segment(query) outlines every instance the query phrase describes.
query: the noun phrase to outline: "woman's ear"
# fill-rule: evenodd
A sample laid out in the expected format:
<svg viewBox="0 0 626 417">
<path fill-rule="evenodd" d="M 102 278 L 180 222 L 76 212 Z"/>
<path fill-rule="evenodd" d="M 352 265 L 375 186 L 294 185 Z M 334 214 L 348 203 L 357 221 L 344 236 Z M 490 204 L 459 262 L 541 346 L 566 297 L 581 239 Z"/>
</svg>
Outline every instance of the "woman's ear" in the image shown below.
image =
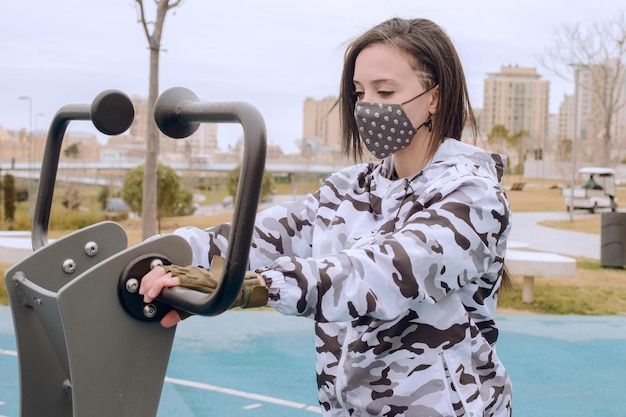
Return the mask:
<svg viewBox="0 0 626 417">
<path fill-rule="evenodd" d="M 436 85 L 432 90 L 430 94 L 428 95 L 430 96 L 429 111 L 430 114 L 435 114 L 438 112 L 439 104 L 439 85 Z"/>
</svg>

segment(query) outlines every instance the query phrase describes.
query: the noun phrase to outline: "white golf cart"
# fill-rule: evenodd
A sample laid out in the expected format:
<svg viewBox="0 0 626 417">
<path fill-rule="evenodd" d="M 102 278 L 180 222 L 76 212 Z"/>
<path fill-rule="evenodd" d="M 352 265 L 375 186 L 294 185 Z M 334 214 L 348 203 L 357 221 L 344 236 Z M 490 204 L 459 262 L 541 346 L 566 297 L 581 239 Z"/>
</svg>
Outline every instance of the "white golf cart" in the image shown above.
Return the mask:
<svg viewBox="0 0 626 417">
<path fill-rule="evenodd" d="M 604 167 L 583 167 L 578 170 L 578 174 L 579 186 L 572 191 L 570 188 L 564 188 L 561 193 L 565 198 L 565 205 L 569 211 L 571 205 L 575 209 L 586 209 L 593 213 L 602 208 L 609 208 L 614 212 L 617 207 L 617 198 L 615 195 L 615 172 L 613 169 Z"/>
</svg>

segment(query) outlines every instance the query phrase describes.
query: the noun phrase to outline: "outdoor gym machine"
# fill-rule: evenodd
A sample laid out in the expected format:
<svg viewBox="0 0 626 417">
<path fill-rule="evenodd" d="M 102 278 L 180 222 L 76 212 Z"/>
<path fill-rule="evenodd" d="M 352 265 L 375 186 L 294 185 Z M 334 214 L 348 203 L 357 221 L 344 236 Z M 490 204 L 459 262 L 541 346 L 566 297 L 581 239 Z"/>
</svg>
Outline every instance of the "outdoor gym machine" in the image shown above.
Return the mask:
<svg viewBox="0 0 626 417">
<path fill-rule="evenodd" d="M 162 328 L 158 322 L 172 308 L 207 316 L 220 314 L 233 303 L 241 287 L 247 266 L 255 215 L 258 205 L 265 161 L 266 143 L 265 123 L 256 108 L 244 102 L 218 103 L 201 102 L 190 90 L 174 88 L 162 93 L 155 105 L 155 119 L 162 132 L 175 139 L 190 136 L 204 122 L 241 124 L 244 132 L 244 154 L 222 282 L 214 294 L 210 295 L 181 288 L 166 289 L 154 303 L 145 304 L 137 292 L 141 277 L 156 265 L 174 263 L 187 266 L 191 261 L 191 249 L 185 240 L 175 235 L 157 236 L 127 249 L 127 235 L 119 224 L 107 221 L 89 226 L 52 242 L 48 242 L 48 224 L 62 140 L 68 124 L 73 120 L 90 120 L 104 134 L 120 134 L 129 128 L 134 116 L 133 106 L 128 97 L 119 91 L 109 90 L 98 95 L 91 105 L 68 105 L 60 109 L 52 120 L 46 143 L 32 230 L 33 253 L 6 271 L 5 278 L 14 323 L 18 357 L 20 392 L 20 417 L 156 417 L 175 330 Z"/>
</svg>

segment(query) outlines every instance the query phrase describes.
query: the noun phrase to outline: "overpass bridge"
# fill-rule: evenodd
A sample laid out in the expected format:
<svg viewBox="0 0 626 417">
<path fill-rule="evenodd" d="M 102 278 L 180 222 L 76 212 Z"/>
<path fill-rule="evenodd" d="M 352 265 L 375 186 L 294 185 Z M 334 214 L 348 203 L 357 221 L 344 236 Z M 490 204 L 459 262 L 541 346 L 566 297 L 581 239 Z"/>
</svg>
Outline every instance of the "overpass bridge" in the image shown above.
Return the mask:
<svg viewBox="0 0 626 417">
<path fill-rule="evenodd" d="M 131 170 L 144 163 L 144 160 L 118 160 L 116 161 L 60 161 L 58 165 L 58 172 L 57 176 L 59 180 L 105 185 L 110 183 L 109 174 L 124 172 Z M 274 174 L 303 174 L 326 175 L 339 170 L 349 165 L 349 163 L 322 163 L 302 161 L 267 161 L 265 165 L 265 171 Z M 228 172 L 234 169 L 241 162 L 194 161 L 190 163 L 185 161 L 171 162 L 166 161 L 162 164 L 169 166 L 181 176 L 186 172 L 207 173 Z M 13 177 L 39 179 L 42 161 L 0 161 L 0 176 L 10 172 Z"/>
</svg>

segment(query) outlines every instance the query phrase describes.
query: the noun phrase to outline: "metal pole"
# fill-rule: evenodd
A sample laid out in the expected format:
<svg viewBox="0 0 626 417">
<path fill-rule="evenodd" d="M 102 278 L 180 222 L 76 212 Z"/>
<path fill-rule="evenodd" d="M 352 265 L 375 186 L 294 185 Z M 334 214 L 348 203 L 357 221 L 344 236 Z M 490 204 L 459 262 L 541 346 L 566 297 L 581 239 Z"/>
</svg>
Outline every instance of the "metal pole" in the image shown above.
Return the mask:
<svg viewBox="0 0 626 417">
<path fill-rule="evenodd" d="M 573 119 L 574 129 L 572 137 L 572 168 L 570 184 L 570 203 L 568 207 L 570 222 L 573 222 L 574 198 L 574 193 L 576 170 L 576 157 L 577 149 L 576 145 L 578 133 L 578 112 L 579 90 L 578 83 L 579 85 L 579 68 L 578 64 L 570 64 L 574 69 L 575 78 L 574 107 L 574 117 Z"/>
</svg>

